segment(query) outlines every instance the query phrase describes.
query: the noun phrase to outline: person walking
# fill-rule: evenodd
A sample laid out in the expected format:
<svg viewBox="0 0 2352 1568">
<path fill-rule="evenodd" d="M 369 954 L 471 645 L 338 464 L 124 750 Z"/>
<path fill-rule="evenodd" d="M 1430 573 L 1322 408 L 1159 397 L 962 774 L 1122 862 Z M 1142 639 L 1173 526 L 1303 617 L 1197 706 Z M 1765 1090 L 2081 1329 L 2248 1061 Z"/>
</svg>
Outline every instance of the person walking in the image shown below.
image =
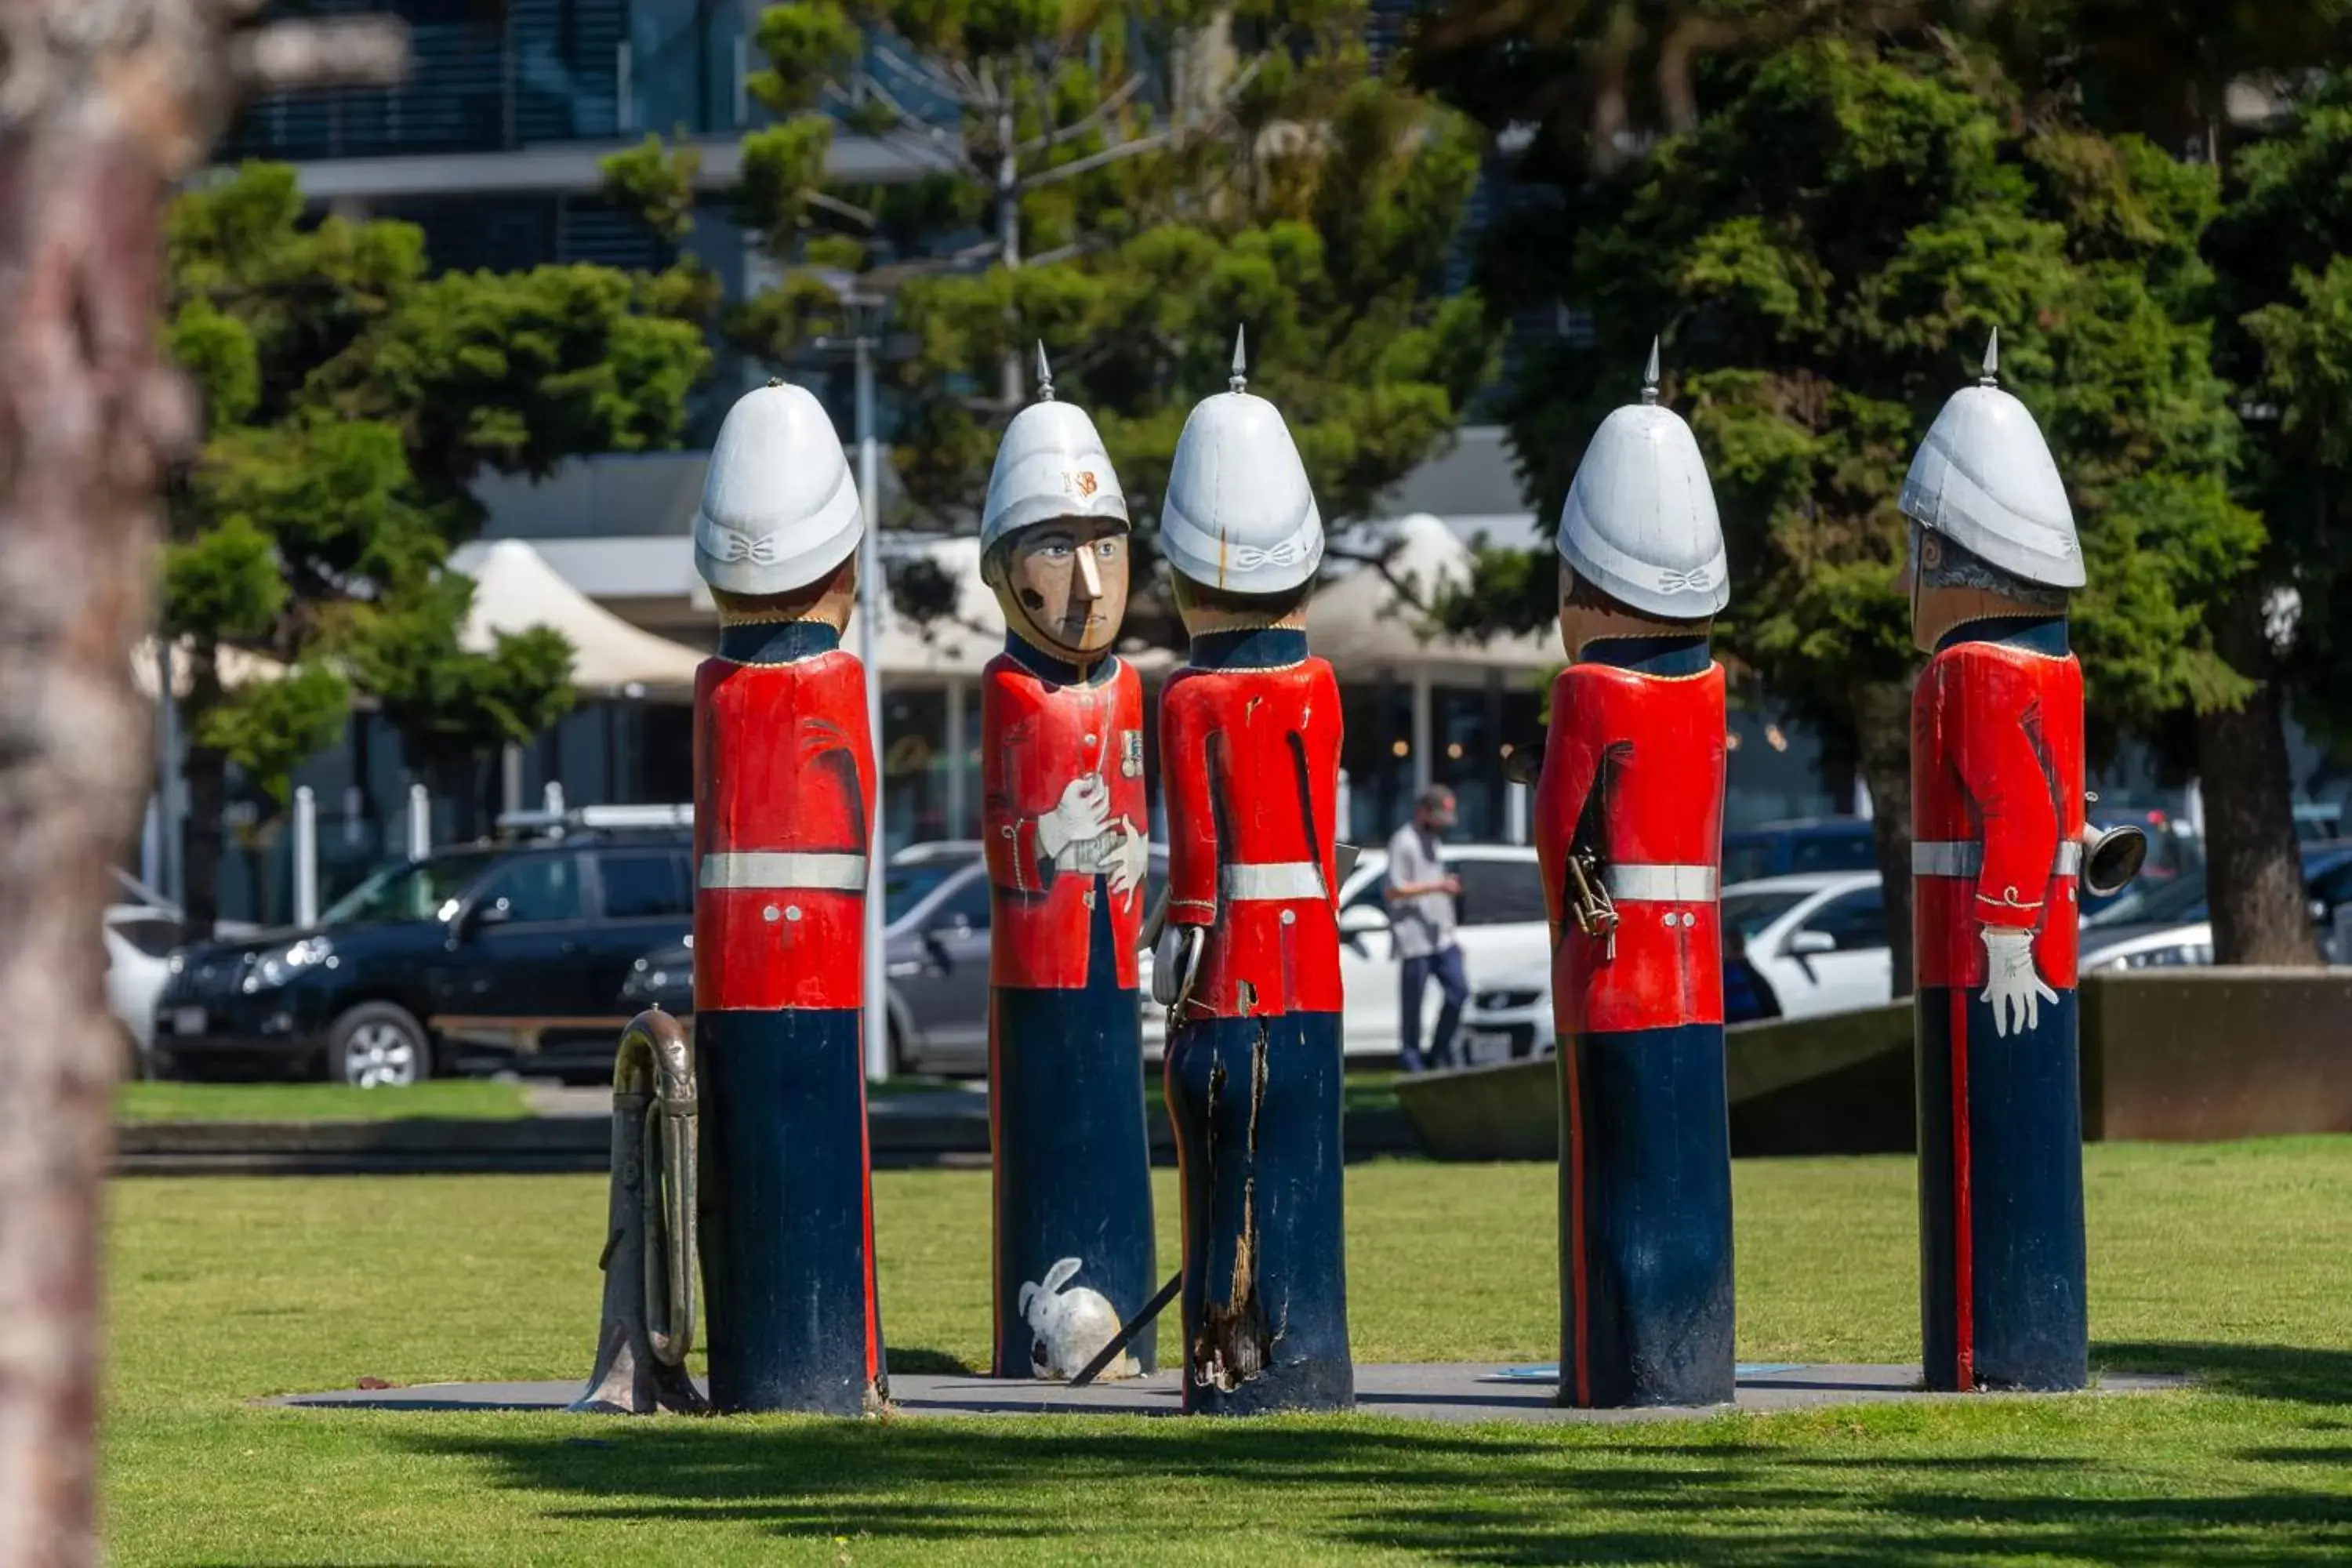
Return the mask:
<svg viewBox="0 0 2352 1568">
<path fill-rule="evenodd" d="M 1388 842 L 1387 894 L 1395 952 L 1401 962 L 1401 1058 L 1405 1072 L 1453 1066 L 1454 1042 L 1467 994 L 1466 978 L 1455 933 L 1459 879 L 1448 873 L 1440 856 L 1440 840 L 1457 820 L 1455 796 L 1448 787 L 1434 784 L 1417 795 L 1412 816 Z M 1422 1004 L 1427 984 L 1434 978 L 1444 997 L 1426 1060 L 1420 1050 Z"/>
</svg>

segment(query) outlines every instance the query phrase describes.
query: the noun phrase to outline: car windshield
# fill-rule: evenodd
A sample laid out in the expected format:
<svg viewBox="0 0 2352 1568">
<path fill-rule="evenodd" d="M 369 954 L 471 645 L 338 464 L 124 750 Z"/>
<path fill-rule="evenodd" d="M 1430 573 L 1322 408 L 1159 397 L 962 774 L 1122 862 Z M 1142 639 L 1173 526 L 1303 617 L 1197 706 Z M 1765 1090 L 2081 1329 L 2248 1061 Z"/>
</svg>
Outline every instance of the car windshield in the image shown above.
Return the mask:
<svg viewBox="0 0 2352 1568">
<path fill-rule="evenodd" d="M 889 867 L 885 875 L 885 921 L 894 925 L 941 884 L 961 871 L 970 860 L 938 858 Z"/>
<path fill-rule="evenodd" d="M 383 867 L 325 910 L 320 922 L 326 925 L 435 918 L 443 906 L 473 883 L 498 858 L 494 851 L 439 855 L 420 862 L 403 862 Z"/>
<path fill-rule="evenodd" d="M 1723 931 L 1744 941 L 1753 938 L 1811 895 L 1802 891 L 1763 891 L 1723 896 L 1720 901 L 1720 917 Z"/>
</svg>

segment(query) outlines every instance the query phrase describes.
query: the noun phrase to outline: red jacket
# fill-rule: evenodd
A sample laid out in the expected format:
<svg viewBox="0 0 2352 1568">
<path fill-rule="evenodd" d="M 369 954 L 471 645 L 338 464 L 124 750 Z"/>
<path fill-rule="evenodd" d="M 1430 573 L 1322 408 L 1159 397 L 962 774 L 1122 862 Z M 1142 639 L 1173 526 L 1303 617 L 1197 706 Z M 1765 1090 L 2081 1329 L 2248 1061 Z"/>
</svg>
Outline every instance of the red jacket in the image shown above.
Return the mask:
<svg viewBox="0 0 2352 1568">
<path fill-rule="evenodd" d="M 714 657 L 697 671 L 695 744 L 696 812 L 695 1004 L 698 1009 L 857 1008 L 863 994 L 864 911 L 874 780 L 864 668 L 851 654 L 835 651 L 785 664 L 742 664 Z"/>
<path fill-rule="evenodd" d="M 1169 836 L 1170 921 L 1208 929 L 1189 1017 L 1342 1011 L 1336 913 L 1335 820 L 1342 724 L 1339 689 L 1328 663 L 1309 657 L 1284 667 L 1184 668 L 1169 680 L 1160 701 L 1160 758 Z"/>
<path fill-rule="evenodd" d="M 1913 811 L 1916 976 L 1919 985 L 1981 986 L 1986 977 L 1980 931 L 1987 926 L 2034 931 L 2035 971 L 2053 988 L 2075 984 L 2079 918 L 2076 880 L 2084 816 L 2083 689 L 2080 667 L 2073 658 L 2000 642 L 1968 640 L 1937 652 L 1916 683 L 1913 711 Z"/>
<path fill-rule="evenodd" d="M 1725 780 L 1726 678 L 1717 664 L 1688 676 L 1660 676 L 1590 661 L 1570 665 L 1557 679 L 1533 824 L 1554 933 L 1553 983 L 1558 1030 L 1563 1035 L 1722 1023 L 1724 1013 L 1717 889 Z M 1570 912 L 1575 889 L 1566 863 L 1587 818 L 1619 919 L 1612 958 L 1604 941 L 1583 934 Z"/>
<path fill-rule="evenodd" d="M 1119 984 L 1131 988 L 1138 981 L 1136 952 L 1146 889 L 1142 880 L 1122 896 L 1112 893 L 1107 871 L 1099 879 L 1091 870 L 1055 870 L 1037 841 L 1037 818 L 1055 809 L 1071 782 L 1088 773 L 1102 778 L 1109 796 L 1106 815 L 1116 833 L 1125 825 L 1148 835 L 1150 821 L 1143 767 L 1141 687 L 1137 673 L 1121 660 L 1097 685 L 1066 685 L 1046 680 L 1009 655 L 998 655 L 986 666 L 982 685 L 982 772 L 984 795 L 983 837 L 992 891 L 991 984 L 1036 989 L 1081 989 L 1087 984 L 1096 900 L 1107 897 Z"/>
</svg>

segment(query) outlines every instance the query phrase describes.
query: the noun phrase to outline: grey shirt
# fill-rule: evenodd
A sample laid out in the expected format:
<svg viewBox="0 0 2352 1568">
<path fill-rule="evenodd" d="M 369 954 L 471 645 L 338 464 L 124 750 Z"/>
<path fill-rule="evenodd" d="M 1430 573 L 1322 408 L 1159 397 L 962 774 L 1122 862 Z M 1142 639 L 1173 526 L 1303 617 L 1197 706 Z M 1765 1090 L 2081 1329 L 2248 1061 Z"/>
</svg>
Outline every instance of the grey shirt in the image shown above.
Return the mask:
<svg viewBox="0 0 2352 1568">
<path fill-rule="evenodd" d="M 1455 912 L 1454 897 L 1439 889 L 1410 898 L 1388 900 L 1397 957 L 1402 959 L 1433 956 L 1455 945 Z M 1390 888 L 1422 885 L 1441 881 L 1448 873 L 1439 856 L 1437 842 L 1409 822 L 1389 840 L 1386 877 Z"/>
</svg>

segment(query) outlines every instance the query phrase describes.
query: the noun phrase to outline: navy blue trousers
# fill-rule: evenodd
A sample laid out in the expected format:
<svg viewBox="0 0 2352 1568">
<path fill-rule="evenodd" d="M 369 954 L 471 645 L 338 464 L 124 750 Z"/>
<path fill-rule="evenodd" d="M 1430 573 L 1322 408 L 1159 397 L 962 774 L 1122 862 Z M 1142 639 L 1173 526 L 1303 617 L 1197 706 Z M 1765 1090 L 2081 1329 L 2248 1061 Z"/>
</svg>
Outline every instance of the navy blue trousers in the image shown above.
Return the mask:
<svg viewBox="0 0 2352 1568">
<path fill-rule="evenodd" d="M 1590 1407 L 1711 1405 L 1731 1402 L 1735 1392 L 1733 1242 L 1724 1032 L 1718 1024 L 1561 1037 L 1561 1404 Z"/>
<path fill-rule="evenodd" d="M 2076 993 L 2064 989 L 2056 1004 L 2042 1003 L 2035 1027 L 2000 1037 L 1990 1009 L 1973 988 L 1927 987 L 1916 996 L 1921 1295 L 1925 1373 L 1929 1388 L 2080 1389 L 2087 1383 L 2087 1325 Z"/>
<path fill-rule="evenodd" d="M 1401 1064 L 1405 1071 L 1419 1071 L 1426 1065 L 1443 1068 L 1454 1065 L 1454 1048 L 1460 1019 L 1467 996 L 1466 976 L 1459 946 L 1449 946 L 1438 953 L 1404 958 L 1401 968 Z M 1433 979 L 1440 985 L 1443 1000 L 1425 1063 L 1419 1047 L 1423 998 L 1428 983 Z"/>
<path fill-rule="evenodd" d="M 845 1010 L 701 1011 L 695 1021 L 700 1107 L 700 1236 L 707 1317 L 711 1403 L 720 1412 L 789 1411 L 858 1415 L 887 1393 L 874 1276 L 860 1012 Z"/>
<path fill-rule="evenodd" d="M 1173 1032 L 1166 1058 L 1166 1096 L 1179 1149 L 1183 1239 L 1182 1323 L 1187 1356 L 1182 1399 L 1187 1413 L 1242 1415 L 1278 1410 L 1346 1410 L 1355 1402 L 1347 1327 L 1343 1217 L 1341 1020 L 1332 1013 L 1198 1020 Z"/>
<path fill-rule="evenodd" d="M 1145 1116 L 1138 997 L 1134 988 L 1118 984 L 1107 890 L 1098 882 L 1086 986 L 1076 991 L 998 987 L 992 990 L 991 1100 L 993 1142 L 995 1376 L 1027 1377 L 1044 1373 L 1045 1342 L 1037 1332 L 1057 1311 L 1050 1297 L 1085 1289 L 1104 1296 L 1125 1325 L 1149 1302 L 1157 1287 L 1149 1145 Z M 1156 1369 L 1157 1322 L 1145 1327 L 1127 1349 L 1145 1373 Z M 1041 1287 L 1056 1263 L 1073 1258 L 1080 1265 L 1060 1290 L 1032 1289 L 1024 1315 L 1024 1287 Z"/>
</svg>

